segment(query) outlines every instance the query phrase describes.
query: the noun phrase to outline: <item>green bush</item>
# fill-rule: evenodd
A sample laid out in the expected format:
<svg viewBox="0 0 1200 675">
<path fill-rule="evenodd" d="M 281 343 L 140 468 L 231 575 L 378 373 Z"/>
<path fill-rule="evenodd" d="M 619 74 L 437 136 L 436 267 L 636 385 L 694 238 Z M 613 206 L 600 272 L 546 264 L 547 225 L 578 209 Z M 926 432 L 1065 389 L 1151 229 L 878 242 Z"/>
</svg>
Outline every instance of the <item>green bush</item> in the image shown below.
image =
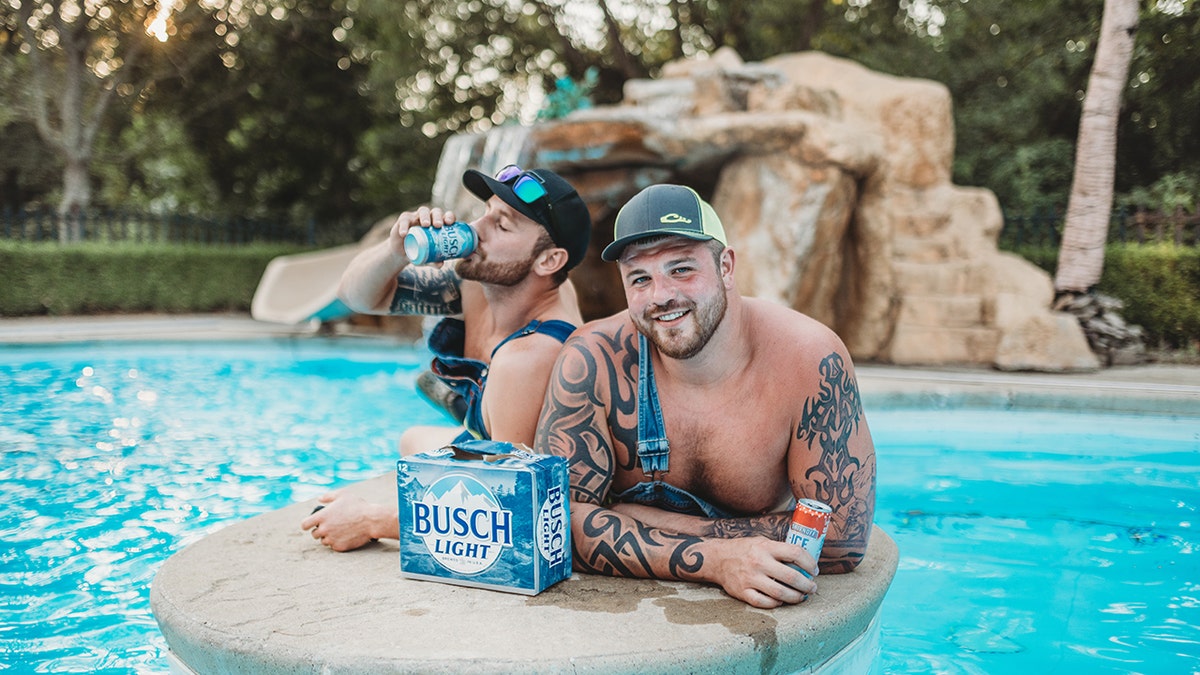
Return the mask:
<svg viewBox="0 0 1200 675">
<path fill-rule="evenodd" d="M 0 241 L 0 316 L 89 314 L 96 313 L 155 312 L 175 313 L 248 310 L 256 287 L 268 262 L 276 256 L 296 253 L 306 249 L 293 245 L 252 245 L 235 247 L 159 244 L 116 244 L 84 243 L 65 247 L 59 244 Z"/>
<path fill-rule="evenodd" d="M 1162 346 L 1177 348 L 1188 347 L 1200 339 L 1200 249 L 1166 244 L 1147 245 L 1115 244 L 1107 247 L 1105 267 L 1098 289 L 1122 300 L 1126 304 L 1121 316 L 1128 321 L 1143 326 L 1153 344 L 1156 340 Z"/>
<path fill-rule="evenodd" d="M 1142 245 L 1129 243 L 1107 245 L 1103 275 L 1096 290 L 1120 299 L 1125 306 L 1120 315 L 1128 322 L 1142 326 L 1150 345 L 1176 349 L 1193 347 L 1200 338 L 1200 248 L 1161 244 Z M 1053 275 L 1056 269 L 1058 249 L 1053 247 L 1020 247 L 1013 251 Z"/>
</svg>

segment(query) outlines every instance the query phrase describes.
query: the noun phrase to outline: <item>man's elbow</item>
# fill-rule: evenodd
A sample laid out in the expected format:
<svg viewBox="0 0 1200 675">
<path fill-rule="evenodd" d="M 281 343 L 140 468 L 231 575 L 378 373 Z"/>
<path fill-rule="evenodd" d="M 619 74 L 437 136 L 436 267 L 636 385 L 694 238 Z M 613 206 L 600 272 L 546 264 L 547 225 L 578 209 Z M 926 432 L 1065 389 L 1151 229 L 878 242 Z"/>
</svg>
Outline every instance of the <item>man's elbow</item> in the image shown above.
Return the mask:
<svg viewBox="0 0 1200 675">
<path fill-rule="evenodd" d="M 827 558 L 823 557 L 819 562 L 819 570 L 821 574 L 843 574 L 853 572 L 861 563 L 865 554 L 865 550 L 861 551 L 853 551 L 842 555 L 836 558 Z"/>
<path fill-rule="evenodd" d="M 343 281 L 338 287 L 336 291 L 336 297 L 351 311 L 358 314 L 380 314 L 385 313 L 380 310 L 380 306 L 383 302 L 382 298 L 374 302 L 366 302 L 361 293 L 356 293 L 352 287 Z"/>
</svg>

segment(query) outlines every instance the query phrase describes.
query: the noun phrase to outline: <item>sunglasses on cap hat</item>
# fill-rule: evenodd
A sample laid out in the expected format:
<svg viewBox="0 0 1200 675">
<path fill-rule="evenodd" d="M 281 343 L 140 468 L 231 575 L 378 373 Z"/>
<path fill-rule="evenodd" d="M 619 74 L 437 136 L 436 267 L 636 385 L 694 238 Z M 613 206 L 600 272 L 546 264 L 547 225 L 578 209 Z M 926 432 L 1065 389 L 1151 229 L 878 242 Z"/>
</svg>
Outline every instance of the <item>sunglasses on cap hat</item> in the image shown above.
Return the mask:
<svg viewBox="0 0 1200 675">
<path fill-rule="evenodd" d="M 552 202 L 548 199 L 548 193 L 541 178 L 532 172 L 526 171 L 517 165 L 511 164 L 506 166 L 496 173 L 495 179 L 506 184 L 510 183 L 514 194 L 524 203 L 532 206 L 540 202 L 544 203 L 548 210 L 553 238 L 557 240 L 558 226 Z"/>
</svg>

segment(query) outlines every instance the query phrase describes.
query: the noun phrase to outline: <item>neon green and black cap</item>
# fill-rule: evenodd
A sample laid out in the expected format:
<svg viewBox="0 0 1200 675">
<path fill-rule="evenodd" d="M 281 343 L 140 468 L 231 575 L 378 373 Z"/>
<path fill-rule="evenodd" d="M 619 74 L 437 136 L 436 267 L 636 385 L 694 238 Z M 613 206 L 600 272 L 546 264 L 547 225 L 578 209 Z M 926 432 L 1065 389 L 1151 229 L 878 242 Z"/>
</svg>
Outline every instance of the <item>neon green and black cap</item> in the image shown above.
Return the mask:
<svg viewBox="0 0 1200 675">
<path fill-rule="evenodd" d="M 625 247 L 638 240 L 661 235 L 675 235 L 697 240 L 715 240 L 727 246 L 727 239 L 722 223 L 711 206 L 689 187 L 679 185 L 661 184 L 646 188 L 633 197 L 618 213 L 614 229 L 614 241 L 604 249 L 601 256 L 604 261 L 611 262 L 617 261 Z"/>
</svg>

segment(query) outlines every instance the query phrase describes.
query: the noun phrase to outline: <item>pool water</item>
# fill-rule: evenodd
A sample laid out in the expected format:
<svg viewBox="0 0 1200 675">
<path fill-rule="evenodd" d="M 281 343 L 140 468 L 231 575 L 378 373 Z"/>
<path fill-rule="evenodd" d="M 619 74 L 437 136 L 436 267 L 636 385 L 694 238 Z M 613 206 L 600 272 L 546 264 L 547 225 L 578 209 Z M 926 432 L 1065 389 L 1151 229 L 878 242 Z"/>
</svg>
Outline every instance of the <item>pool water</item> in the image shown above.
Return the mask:
<svg viewBox="0 0 1200 675">
<path fill-rule="evenodd" d="M 429 356 L 421 350 L 354 341 L 286 340 L 248 343 L 128 343 L 0 348 L 0 491 L 0 671 L 164 673 L 166 645 L 149 610 L 149 585 L 161 561 L 191 542 L 229 523 L 391 470 L 398 433 L 409 424 L 444 423 L 444 418 L 415 395 L 413 381 Z M 1196 510 L 1200 502 L 1200 420 L 1193 418 L 963 410 L 913 411 L 870 407 L 868 414 L 880 458 L 876 520 L 900 546 L 900 568 L 883 606 L 882 673 L 1200 672 L 1200 540 Z"/>
<path fill-rule="evenodd" d="M 867 410 L 878 453 L 879 480 L 876 522 L 897 541 L 902 559 L 882 610 L 884 673 L 1196 673 L 1200 667 L 1200 418 L 1059 412 Z"/>
<path fill-rule="evenodd" d="M 0 564 L 0 671 L 7 664 L 22 672 L 166 672 L 165 644 L 149 608 L 149 585 L 159 565 L 173 552 L 231 522 L 316 496 L 338 485 L 379 475 L 393 466 L 400 430 L 412 423 L 443 423 L 443 417 L 414 394 L 414 377 L 426 356 L 412 349 L 304 340 L 237 344 L 107 344 L 102 346 L 0 347 Z"/>
</svg>

